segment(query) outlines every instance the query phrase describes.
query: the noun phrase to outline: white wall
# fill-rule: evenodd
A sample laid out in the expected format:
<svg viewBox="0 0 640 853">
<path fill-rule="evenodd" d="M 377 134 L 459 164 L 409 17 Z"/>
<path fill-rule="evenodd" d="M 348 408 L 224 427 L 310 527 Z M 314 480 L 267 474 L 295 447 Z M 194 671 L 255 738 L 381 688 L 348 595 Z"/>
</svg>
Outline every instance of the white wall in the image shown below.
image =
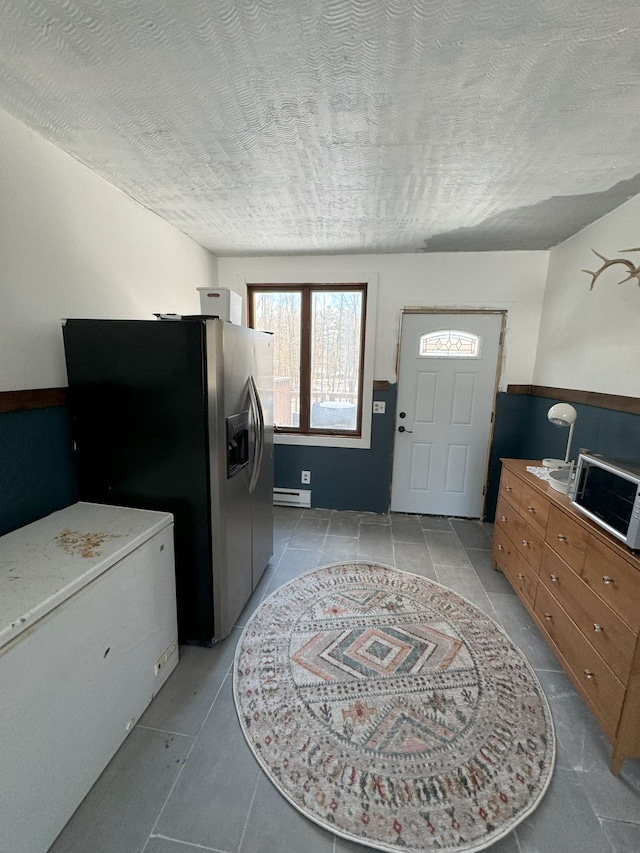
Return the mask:
<svg viewBox="0 0 640 853">
<path fill-rule="evenodd" d="M 486 309 L 504 309 L 508 310 L 505 360 L 500 385 L 503 390 L 508 383 L 529 384 L 532 378 L 548 261 L 548 252 L 489 252 L 485 253 L 419 254 L 237 258 L 219 257 L 219 284 L 244 295 L 246 281 L 321 281 L 328 275 L 334 282 L 343 274 L 348 277 L 378 275 L 377 322 L 374 379 L 396 382 L 396 359 L 401 309 L 407 307 Z"/>
<path fill-rule="evenodd" d="M 66 381 L 60 319 L 64 317 L 123 318 L 151 318 L 154 312 L 200 313 L 197 286 L 217 286 L 217 258 L 0 110 L 0 391 L 64 386 Z"/>
<path fill-rule="evenodd" d="M 535 384 L 636 397 L 640 397 L 640 290 L 637 280 L 618 284 L 628 273 L 622 264 L 609 269 L 598 278 L 592 291 L 588 290 L 592 279 L 582 269 L 596 270 L 602 262 L 591 252 L 593 248 L 608 258 L 626 257 L 640 265 L 640 253 L 621 254 L 620 249 L 640 247 L 640 195 L 636 197 L 550 251 L 549 269 L 534 374 Z"/>
</svg>

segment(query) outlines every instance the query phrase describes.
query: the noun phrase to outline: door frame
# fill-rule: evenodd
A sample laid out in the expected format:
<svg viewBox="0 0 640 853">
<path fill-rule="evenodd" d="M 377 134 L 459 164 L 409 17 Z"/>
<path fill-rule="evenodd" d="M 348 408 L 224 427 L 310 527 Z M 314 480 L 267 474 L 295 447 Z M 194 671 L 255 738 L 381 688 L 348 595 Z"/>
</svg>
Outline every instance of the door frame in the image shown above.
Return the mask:
<svg viewBox="0 0 640 853">
<path fill-rule="evenodd" d="M 489 435 L 485 465 L 483 486 L 481 520 L 485 518 L 490 457 L 494 434 L 496 401 L 504 364 L 504 346 L 508 309 L 467 309 L 440 307 L 416 307 L 412 306 L 401 308 L 400 315 L 399 332 L 396 352 L 397 400 L 399 395 L 400 365 L 400 357 L 402 340 L 403 320 L 405 314 L 446 315 L 501 315 L 501 322 L 492 407 Z M 394 452 L 397 431 L 394 425 Z M 391 479 L 393 480 L 394 472 L 393 455 L 392 464 Z"/>
</svg>

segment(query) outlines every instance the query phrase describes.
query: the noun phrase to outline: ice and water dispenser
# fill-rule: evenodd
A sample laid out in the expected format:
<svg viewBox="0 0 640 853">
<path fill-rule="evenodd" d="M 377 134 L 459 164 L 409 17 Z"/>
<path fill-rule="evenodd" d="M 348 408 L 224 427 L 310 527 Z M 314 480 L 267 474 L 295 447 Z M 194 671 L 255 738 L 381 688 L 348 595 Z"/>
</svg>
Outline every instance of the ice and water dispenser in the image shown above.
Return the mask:
<svg viewBox="0 0 640 853">
<path fill-rule="evenodd" d="M 231 478 L 249 463 L 249 410 L 226 417 L 227 464 L 227 479 Z"/>
</svg>

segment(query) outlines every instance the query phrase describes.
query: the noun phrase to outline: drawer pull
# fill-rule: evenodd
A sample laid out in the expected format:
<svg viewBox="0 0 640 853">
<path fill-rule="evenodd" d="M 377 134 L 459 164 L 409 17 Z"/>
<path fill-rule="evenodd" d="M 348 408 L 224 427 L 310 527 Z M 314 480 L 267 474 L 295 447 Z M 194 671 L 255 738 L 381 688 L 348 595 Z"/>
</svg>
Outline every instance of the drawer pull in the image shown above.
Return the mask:
<svg viewBox="0 0 640 853">
<path fill-rule="evenodd" d="M 531 513 L 535 513 L 536 512 L 536 508 L 532 506 L 528 506 L 527 509 L 527 511 Z"/>
<path fill-rule="evenodd" d="M 606 575 L 602 577 L 602 579 L 604 583 L 608 585 L 613 583 L 614 582 L 612 578 Z"/>
<path fill-rule="evenodd" d="M 524 579 L 524 574 L 522 573 L 518 573 L 517 576 L 520 580 Z"/>
<path fill-rule="evenodd" d="M 559 580 L 559 578 L 557 574 L 553 573 L 551 573 L 550 576 L 551 581 L 555 583 Z"/>
<path fill-rule="evenodd" d="M 505 488 L 506 491 L 508 492 L 512 491 L 512 487 L 508 485 Z"/>
<path fill-rule="evenodd" d="M 562 534 L 558 534 L 556 538 L 560 541 L 564 541 L 566 540 L 566 536 Z"/>
<path fill-rule="evenodd" d="M 522 540 L 522 544 L 524 547 L 528 547 L 529 546 L 529 542 L 525 539 Z"/>
<path fill-rule="evenodd" d="M 594 673 L 591 671 L 587 669 L 585 671 L 584 669 L 584 674 L 587 679 L 591 679 L 594 677 Z"/>
<path fill-rule="evenodd" d="M 550 613 L 546 612 L 544 614 L 544 618 L 548 621 L 550 621 L 552 619 L 552 615 Z"/>
<path fill-rule="evenodd" d="M 603 630 L 603 629 L 598 623 L 594 623 L 593 626 L 595 632 L 602 632 Z"/>
<path fill-rule="evenodd" d="M 507 520 L 506 516 L 502 515 L 501 517 L 501 521 L 504 522 L 508 521 Z"/>
<path fill-rule="evenodd" d="M 498 551 L 502 551 L 504 550 L 504 546 L 500 544 L 497 545 L 497 549 Z"/>
</svg>

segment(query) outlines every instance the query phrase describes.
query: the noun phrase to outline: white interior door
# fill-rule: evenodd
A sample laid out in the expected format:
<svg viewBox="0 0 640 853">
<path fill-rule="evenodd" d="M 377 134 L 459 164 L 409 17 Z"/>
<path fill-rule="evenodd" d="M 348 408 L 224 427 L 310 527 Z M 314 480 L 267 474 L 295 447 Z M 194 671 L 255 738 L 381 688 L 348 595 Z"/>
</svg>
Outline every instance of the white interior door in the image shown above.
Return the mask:
<svg viewBox="0 0 640 853">
<path fill-rule="evenodd" d="M 495 394 L 503 315 L 499 313 L 465 313 L 459 314 L 405 313 L 402 322 L 391 503 L 392 511 L 480 518 L 483 506 L 483 495 Z"/>
</svg>

